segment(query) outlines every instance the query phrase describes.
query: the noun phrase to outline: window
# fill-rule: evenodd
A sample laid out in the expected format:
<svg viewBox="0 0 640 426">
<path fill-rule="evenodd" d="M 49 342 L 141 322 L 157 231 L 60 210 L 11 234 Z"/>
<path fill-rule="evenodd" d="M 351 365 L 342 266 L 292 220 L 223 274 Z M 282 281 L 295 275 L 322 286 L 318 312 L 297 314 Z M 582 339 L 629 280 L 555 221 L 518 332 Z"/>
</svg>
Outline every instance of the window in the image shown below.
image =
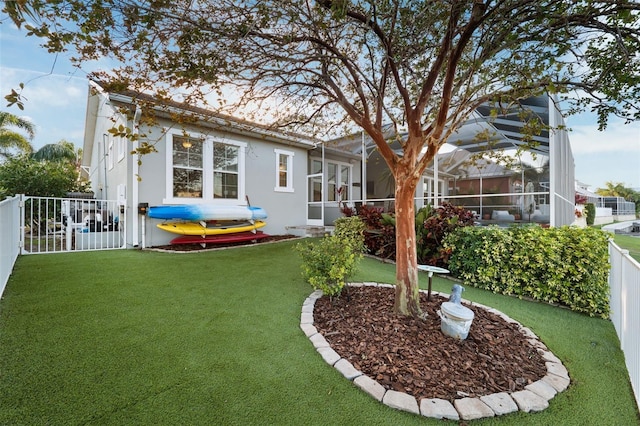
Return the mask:
<svg viewBox="0 0 640 426">
<path fill-rule="evenodd" d="M 201 198 L 203 191 L 203 145 L 202 141 L 184 137 L 174 137 L 172 145 L 173 167 L 173 196 L 181 198 Z"/>
<path fill-rule="evenodd" d="M 238 159 L 239 147 L 219 143 L 214 143 L 213 150 L 214 176 L 214 185 L 213 198 L 234 199 L 238 199 Z"/>
<path fill-rule="evenodd" d="M 294 192 L 293 183 L 293 159 L 294 153 L 292 152 L 275 149 L 276 165 L 276 178 L 275 191 L 284 192 Z"/>
<path fill-rule="evenodd" d="M 348 201 L 350 198 L 350 183 L 351 167 L 350 165 L 328 162 L 327 165 L 327 201 Z"/>
<path fill-rule="evenodd" d="M 167 194 L 164 203 L 185 203 L 217 200 L 223 204 L 233 204 L 244 203 L 244 148 L 246 144 L 230 140 L 221 140 L 217 138 L 194 134 L 188 135 L 176 132 L 167 134 L 167 146 L 171 148 L 167 152 Z"/>
</svg>

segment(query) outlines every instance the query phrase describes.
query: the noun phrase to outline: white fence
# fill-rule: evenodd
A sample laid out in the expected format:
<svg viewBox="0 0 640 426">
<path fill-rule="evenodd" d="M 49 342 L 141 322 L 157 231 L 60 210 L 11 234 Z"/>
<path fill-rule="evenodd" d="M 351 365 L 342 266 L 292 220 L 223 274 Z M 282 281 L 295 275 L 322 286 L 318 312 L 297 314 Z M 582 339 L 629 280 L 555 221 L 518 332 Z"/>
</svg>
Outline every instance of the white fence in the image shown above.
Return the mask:
<svg viewBox="0 0 640 426">
<path fill-rule="evenodd" d="M 610 241 L 609 248 L 611 267 L 609 282 L 611 297 L 610 303 L 611 311 L 611 319 L 617 332 L 624 355 L 632 386 L 638 406 L 640 406 L 640 335 L 639 331 L 640 323 L 640 264 L 630 256 L 628 250 L 623 250 L 614 243 Z"/>
<path fill-rule="evenodd" d="M 20 222 L 21 218 L 20 209 L 20 195 L 15 197 L 6 199 L 0 202 L 0 295 L 2 295 L 20 250 Z"/>
<path fill-rule="evenodd" d="M 124 206 L 120 206 L 117 201 L 76 198 L 64 198 L 34 197 L 28 196 L 23 198 L 22 207 L 22 222 L 21 226 L 24 231 L 22 241 L 21 254 L 52 253 L 58 252 L 115 249 L 125 247 Z"/>
<path fill-rule="evenodd" d="M 102 232 L 83 232 L 82 227 L 74 227 L 75 220 L 68 210 L 73 204 L 60 204 L 63 213 L 58 212 L 57 204 L 50 205 L 45 199 L 37 199 L 36 203 L 23 203 L 21 195 L 0 202 L 0 297 L 3 292 L 20 250 L 22 239 L 27 235 L 26 228 L 29 222 L 33 225 L 36 211 L 42 210 L 53 213 L 53 217 L 68 215 L 66 221 L 46 225 L 46 230 L 52 229 L 54 242 L 50 244 L 46 242 L 39 249 L 55 251 L 98 249 L 124 247 L 120 235 L 116 241 L 114 236 L 122 231 L 110 231 L 108 223 Z M 637 402 L 640 407 L 640 335 L 638 331 L 640 324 L 640 264 L 629 256 L 628 250 L 623 250 L 614 243 L 610 241 L 609 248 L 611 267 L 609 279 L 610 292 L 611 320 L 618 335 Z M 113 213 L 120 210 L 108 202 L 101 204 L 95 200 L 75 200 L 75 214 L 79 223 L 86 223 L 80 220 L 79 211 L 100 207 L 102 211 L 111 211 L 111 220 L 115 220 Z M 38 208 L 28 213 L 26 208 L 21 210 L 21 205 Z M 61 235 L 59 244 L 55 242 L 57 235 Z M 25 225 L 25 217 L 32 218 Z M 57 233 L 58 225 L 62 232 Z M 47 230 L 44 236 L 49 237 Z M 69 240 L 69 235 L 75 239 Z"/>
</svg>

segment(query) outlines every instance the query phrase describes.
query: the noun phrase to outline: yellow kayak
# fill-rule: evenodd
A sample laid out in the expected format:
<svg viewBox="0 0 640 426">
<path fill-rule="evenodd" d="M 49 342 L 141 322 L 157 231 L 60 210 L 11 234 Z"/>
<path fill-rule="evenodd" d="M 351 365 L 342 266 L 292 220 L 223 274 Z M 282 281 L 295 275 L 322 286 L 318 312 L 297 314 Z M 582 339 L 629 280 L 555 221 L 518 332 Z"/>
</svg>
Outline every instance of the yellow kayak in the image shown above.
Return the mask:
<svg viewBox="0 0 640 426">
<path fill-rule="evenodd" d="M 255 221 L 255 223 L 243 223 L 239 225 L 235 224 L 231 224 L 227 226 L 223 225 L 205 226 L 206 222 L 174 222 L 157 224 L 157 227 L 165 231 L 177 234 L 186 235 L 217 235 L 230 234 L 242 232 L 253 231 L 265 226 L 267 222 L 261 221 Z"/>
</svg>

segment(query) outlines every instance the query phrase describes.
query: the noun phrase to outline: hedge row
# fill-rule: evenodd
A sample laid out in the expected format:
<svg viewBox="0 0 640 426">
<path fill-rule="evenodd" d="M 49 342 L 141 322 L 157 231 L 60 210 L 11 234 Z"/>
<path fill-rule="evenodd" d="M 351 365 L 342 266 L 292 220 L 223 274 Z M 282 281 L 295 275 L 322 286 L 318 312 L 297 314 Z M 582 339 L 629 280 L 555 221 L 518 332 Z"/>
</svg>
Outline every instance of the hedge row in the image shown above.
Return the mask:
<svg viewBox="0 0 640 426">
<path fill-rule="evenodd" d="M 608 256 L 608 238 L 606 233 L 597 229 L 568 227 L 544 229 L 538 226 L 524 226 L 505 229 L 494 227 L 469 227 L 461 228 L 448 235 L 443 245 L 451 250 L 448 267 L 454 276 L 464 280 L 465 284 L 499 293 L 533 298 L 537 300 L 565 305 L 575 311 L 605 318 L 609 317 Z"/>
</svg>

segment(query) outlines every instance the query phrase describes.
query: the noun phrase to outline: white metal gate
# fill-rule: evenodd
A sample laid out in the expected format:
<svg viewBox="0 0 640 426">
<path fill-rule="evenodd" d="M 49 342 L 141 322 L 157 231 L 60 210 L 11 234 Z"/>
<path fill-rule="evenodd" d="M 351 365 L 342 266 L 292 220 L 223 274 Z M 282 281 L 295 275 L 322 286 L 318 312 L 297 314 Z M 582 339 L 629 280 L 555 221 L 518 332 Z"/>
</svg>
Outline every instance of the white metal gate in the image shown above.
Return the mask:
<svg viewBox="0 0 640 426">
<path fill-rule="evenodd" d="M 21 254 L 34 254 L 93 250 L 120 249 L 126 247 L 125 206 L 113 200 L 102 200 L 78 198 L 57 198 L 24 196 L 20 204 L 21 212 L 21 239 L 20 244 Z"/>
</svg>

